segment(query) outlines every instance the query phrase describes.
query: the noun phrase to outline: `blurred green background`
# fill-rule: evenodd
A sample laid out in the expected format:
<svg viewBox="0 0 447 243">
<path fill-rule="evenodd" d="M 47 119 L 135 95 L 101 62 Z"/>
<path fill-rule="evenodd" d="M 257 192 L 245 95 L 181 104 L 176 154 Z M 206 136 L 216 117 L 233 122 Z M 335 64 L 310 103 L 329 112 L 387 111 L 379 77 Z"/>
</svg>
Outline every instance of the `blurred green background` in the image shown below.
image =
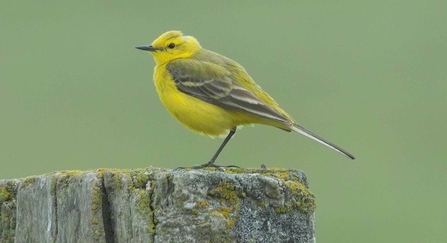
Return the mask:
<svg viewBox="0 0 447 243">
<path fill-rule="evenodd" d="M 218 160 L 218 164 L 235 164 L 245 167 L 283 167 L 303 170 L 308 176 L 311 188 L 317 199 L 316 229 L 318 242 L 447 242 L 447 22 L 447 1 L 283 1 L 279 2 L 239 1 L 162 1 L 158 3 L 146 1 L 51 1 L 10 1 L 2 3 L 0 14 L 0 178 L 17 178 L 59 170 L 85 170 L 103 167 L 114 168 L 136 168 L 150 166 L 173 168 L 207 162 L 222 140 L 210 139 L 188 131 L 172 118 L 160 103 L 152 81 L 154 62 L 149 53 L 136 50 L 135 46 L 150 43 L 166 30 L 180 30 L 197 38 L 204 47 L 234 59 L 301 124 L 354 154 L 358 158 L 353 161 L 303 136 L 264 126 L 247 127 L 239 131 Z"/>
</svg>

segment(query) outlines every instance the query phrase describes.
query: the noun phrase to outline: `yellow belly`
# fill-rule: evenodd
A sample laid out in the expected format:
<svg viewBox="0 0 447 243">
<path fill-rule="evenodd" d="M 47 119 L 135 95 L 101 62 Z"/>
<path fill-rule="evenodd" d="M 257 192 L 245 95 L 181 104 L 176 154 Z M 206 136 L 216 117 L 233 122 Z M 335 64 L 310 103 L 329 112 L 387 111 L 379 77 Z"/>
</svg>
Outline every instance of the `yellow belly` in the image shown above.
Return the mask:
<svg viewBox="0 0 447 243">
<path fill-rule="evenodd" d="M 250 116 L 244 115 L 238 112 L 229 111 L 203 101 L 181 92 L 176 87 L 174 81 L 170 79 L 170 75 L 160 67 L 156 67 L 156 71 L 154 77 L 155 85 L 161 101 L 170 113 L 183 125 L 196 132 L 211 136 L 218 136 L 225 135 L 232 128 L 240 125 L 244 125 L 252 123 L 256 123 L 257 119 Z"/>
</svg>

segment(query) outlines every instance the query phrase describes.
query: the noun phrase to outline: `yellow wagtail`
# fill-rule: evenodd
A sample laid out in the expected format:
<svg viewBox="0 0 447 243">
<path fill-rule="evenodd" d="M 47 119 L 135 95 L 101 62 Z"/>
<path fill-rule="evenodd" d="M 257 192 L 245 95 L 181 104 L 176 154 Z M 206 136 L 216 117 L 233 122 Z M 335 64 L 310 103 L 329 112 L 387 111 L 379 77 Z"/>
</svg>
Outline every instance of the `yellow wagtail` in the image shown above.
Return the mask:
<svg viewBox="0 0 447 243">
<path fill-rule="evenodd" d="M 154 71 L 154 82 L 161 101 L 170 113 L 183 125 L 196 132 L 211 136 L 221 136 L 228 133 L 225 139 L 209 162 L 195 168 L 210 167 L 217 167 L 214 162 L 226 144 L 234 134 L 237 126 L 252 124 L 263 124 L 273 126 L 289 132 L 295 131 L 319 142 L 339 152 L 352 159 L 355 159 L 351 154 L 341 148 L 299 125 L 265 92 L 255 83 L 242 66 L 233 60 L 211 51 L 202 48 L 199 43 L 194 37 L 184 35 L 178 31 L 168 31 L 160 36 L 150 45 L 135 47 L 141 50 L 149 51 L 154 57 L 156 64 Z"/>
</svg>

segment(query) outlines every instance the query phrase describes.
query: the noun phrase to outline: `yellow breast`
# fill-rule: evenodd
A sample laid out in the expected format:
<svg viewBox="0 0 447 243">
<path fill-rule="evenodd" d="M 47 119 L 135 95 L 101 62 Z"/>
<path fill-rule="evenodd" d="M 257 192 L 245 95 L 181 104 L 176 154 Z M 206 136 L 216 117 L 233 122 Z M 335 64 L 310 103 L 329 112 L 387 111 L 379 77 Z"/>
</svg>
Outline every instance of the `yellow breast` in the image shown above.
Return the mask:
<svg viewBox="0 0 447 243">
<path fill-rule="evenodd" d="M 235 126 L 248 124 L 254 122 L 253 120 L 237 112 L 227 110 L 203 101 L 184 93 L 180 92 L 175 85 L 174 81 L 171 76 L 166 70 L 166 65 L 156 65 L 154 72 L 154 82 L 161 101 L 170 113 L 183 125 L 196 132 L 211 136 L 219 136 L 224 135 Z"/>
</svg>

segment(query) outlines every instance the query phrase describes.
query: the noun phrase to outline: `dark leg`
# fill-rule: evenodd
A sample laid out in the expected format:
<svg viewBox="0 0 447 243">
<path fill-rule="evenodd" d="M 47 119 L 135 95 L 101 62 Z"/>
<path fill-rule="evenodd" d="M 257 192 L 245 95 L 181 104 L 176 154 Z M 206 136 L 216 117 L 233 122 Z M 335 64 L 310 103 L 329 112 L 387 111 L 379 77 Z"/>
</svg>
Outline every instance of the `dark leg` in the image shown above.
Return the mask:
<svg viewBox="0 0 447 243">
<path fill-rule="evenodd" d="M 231 138 L 235 133 L 236 131 L 236 127 L 232 128 L 229 133 L 220 146 L 211 159 L 208 163 L 198 166 L 191 167 L 189 168 L 197 169 L 208 167 L 238 167 L 233 165 L 227 166 L 219 166 L 214 164 L 215 161 L 225 146 Z M 189 167 L 179 167 L 178 169 L 184 168 L 188 168 Z"/>
<path fill-rule="evenodd" d="M 217 158 L 225 146 L 231 138 L 235 133 L 236 132 L 236 128 L 232 128 L 229 133 L 220 146 L 211 159 L 207 164 L 204 164 L 205 167 L 211 167 L 215 166 L 214 163 Z"/>
</svg>

